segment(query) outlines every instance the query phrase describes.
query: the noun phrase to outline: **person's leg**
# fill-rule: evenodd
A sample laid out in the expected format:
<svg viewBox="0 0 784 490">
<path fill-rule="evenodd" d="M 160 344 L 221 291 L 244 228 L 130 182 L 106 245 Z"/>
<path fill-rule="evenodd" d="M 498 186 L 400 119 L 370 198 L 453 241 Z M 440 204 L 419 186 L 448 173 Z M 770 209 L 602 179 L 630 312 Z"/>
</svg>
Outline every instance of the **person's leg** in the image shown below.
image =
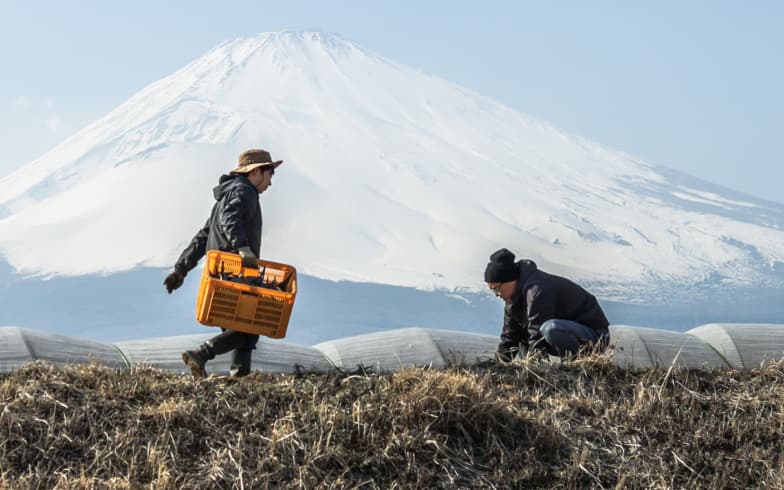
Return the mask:
<svg viewBox="0 0 784 490">
<path fill-rule="evenodd" d="M 605 329 L 600 332 L 582 324 L 573 321 L 557 319 L 545 321 L 540 328 L 543 337 L 552 349 L 550 352 L 555 355 L 562 356 L 566 354 L 576 355 L 581 347 L 586 344 L 597 344 L 602 338 L 603 335 L 608 337 L 608 333 Z"/>
<path fill-rule="evenodd" d="M 240 377 L 250 374 L 252 357 L 252 352 L 256 347 L 259 337 L 258 335 L 243 333 L 243 343 L 232 352 L 232 361 L 230 371 L 231 376 Z"/>
<path fill-rule="evenodd" d="M 246 341 L 244 337 L 244 333 L 224 329 L 222 333 L 206 341 L 196 350 L 189 350 L 182 353 L 183 362 L 190 368 L 194 376 L 201 377 L 205 377 L 207 373 L 205 369 L 206 362 L 212 359 L 216 356 L 236 349 L 244 345 Z"/>
<path fill-rule="evenodd" d="M 212 350 L 215 355 L 220 355 L 235 349 L 243 345 L 245 340 L 244 333 L 226 329 L 220 334 L 212 338 L 205 342 Z"/>
</svg>

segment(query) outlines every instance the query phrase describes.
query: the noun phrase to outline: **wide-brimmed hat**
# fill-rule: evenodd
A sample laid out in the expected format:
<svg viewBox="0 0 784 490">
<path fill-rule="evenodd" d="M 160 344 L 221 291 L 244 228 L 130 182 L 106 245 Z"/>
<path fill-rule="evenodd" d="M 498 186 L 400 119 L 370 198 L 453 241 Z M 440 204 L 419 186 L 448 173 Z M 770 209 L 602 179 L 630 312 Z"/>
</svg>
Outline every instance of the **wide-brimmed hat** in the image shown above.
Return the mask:
<svg viewBox="0 0 784 490">
<path fill-rule="evenodd" d="M 249 149 L 240 154 L 237 167 L 230 172 L 233 173 L 248 173 L 257 168 L 264 167 L 268 167 L 277 168 L 284 161 L 273 161 L 269 152 L 263 149 Z"/>
</svg>

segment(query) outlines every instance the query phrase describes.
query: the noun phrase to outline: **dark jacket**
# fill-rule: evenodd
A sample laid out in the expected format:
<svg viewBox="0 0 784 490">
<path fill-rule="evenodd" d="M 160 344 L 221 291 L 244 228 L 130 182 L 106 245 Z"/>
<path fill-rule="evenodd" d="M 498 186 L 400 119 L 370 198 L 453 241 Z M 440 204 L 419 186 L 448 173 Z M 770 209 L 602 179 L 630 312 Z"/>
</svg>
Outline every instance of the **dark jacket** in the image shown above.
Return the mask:
<svg viewBox="0 0 784 490">
<path fill-rule="evenodd" d="M 262 215 L 258 191 L 244 174 L 221 175 L 218 185 L 212 190 L 216 201 L 209 218 L 180 256 L 174 269 L 184 275 L 195 267 L 208 250 L 235 252 L 241 247 L 248 246 L 260 258 L 262 223 Z"/>
<path fill-rule="evenodd" d="M 516 289 L 510 301 L 505 307 L 504 324 L 498 351 L 503 357 L 514 356 L 515 350 L 525 353 L 528 347 L 542 338 L 539 329 L 544 322 L 553 319 L 572 320 L 597 330 L 607 329 L 609 323 L 596 298 L 580 286 L 565 278 L 539 270 L 534 262 L 529 260 L 522 260 L 516 263 L 521 270 Z"/>
</svg>

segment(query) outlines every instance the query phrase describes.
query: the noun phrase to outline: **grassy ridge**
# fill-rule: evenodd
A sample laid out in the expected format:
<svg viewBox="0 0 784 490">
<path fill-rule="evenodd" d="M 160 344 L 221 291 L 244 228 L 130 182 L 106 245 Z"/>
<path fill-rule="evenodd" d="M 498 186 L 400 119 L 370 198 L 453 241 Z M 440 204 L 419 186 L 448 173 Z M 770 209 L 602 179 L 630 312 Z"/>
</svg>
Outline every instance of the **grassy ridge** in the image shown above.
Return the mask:
<svg viewBox="0 0 784 490">
<path fill-rule="evenodd" d="M 310 488 L 517 488 L 521 487 L 606 488 L 711 488 L 784 487 L 784 364 L 746 372 L 707 372 L 676 370 L 627 371 L 616 367 L 605 357 L 555 364 L 540 360 L 518 361 L 510 365 L 440 370 L 414 369 L 391 374 L 273 375 L 255 373 L 244 379 L 211 378 L 200 381 L 147 368 L 119 372 L 95 365 L 63 369 L 37 362 L 0 379 L 0 484 L 7 488 L 239 488 L 295 487 Z"/>
</svg>

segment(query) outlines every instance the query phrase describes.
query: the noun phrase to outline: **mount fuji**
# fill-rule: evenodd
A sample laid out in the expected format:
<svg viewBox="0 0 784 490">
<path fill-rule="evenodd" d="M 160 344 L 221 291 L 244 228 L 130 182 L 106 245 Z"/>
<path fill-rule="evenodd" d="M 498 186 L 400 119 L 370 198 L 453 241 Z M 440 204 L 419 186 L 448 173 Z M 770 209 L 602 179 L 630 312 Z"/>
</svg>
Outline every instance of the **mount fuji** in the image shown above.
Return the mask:
<svg viewBox="0 0 784 490">
<path fill-rule="evenodd" d="M 90 276 L 97 284 L 121 273 L 169 267 L 209 214 L 217 177 L 233 168 L 240 151 L 261 146 L 285 162 L 261 199 L 264 212 L 263 257 L 292 264 L 318 284 L 341 281 L 411 288 L 427 293 L 440 291 L 466 301 L 483 295 L 482 273 L 489 254 L 502 246 L 537 262 L 542 269 L 567 276 L 589 287 L 603 301 L 631 304 L 691 301 L 765 291 L 768 298 L 778 298 L 784 283 L 784 205 L 747 196 L 574 136 L 467 89 L 370 52 L 338 36 L 319 32 L 278 32 L 225 42 L 171 75 L 144 88 L 120 106 L 37 159 L 0 180 L 0 253 L 10 267 L 8 276 L 58 280 Z"/>
</svg>

